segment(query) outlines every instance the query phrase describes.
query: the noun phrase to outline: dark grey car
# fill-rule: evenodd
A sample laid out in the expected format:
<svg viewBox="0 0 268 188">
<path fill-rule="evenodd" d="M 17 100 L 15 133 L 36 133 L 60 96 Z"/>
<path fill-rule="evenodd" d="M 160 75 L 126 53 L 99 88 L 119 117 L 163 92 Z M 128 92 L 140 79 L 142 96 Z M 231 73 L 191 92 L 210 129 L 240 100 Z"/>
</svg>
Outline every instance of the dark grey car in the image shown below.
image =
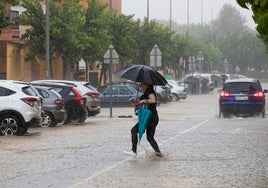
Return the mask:
<svg viewBox="0 0 268 188">
<path fill-rule="evenodd" d="M 110 85 L 108 84 L 106 85 L 101 87 L 99 90 L 101 94 L 101 98 L 100 96 L 102 106 L 106 106 L 110 104 L 110 101 L 114 102 L 113 103 L 113 105 L 122 106 L 135 106 L 136 102 L 135 101 L 137 96 L 141 96 L 142 93 L 141 92 L 137 92 L 134 88 L 128 85 L 122 85 L 112 84 L 111 91 L 110 89 Z"/>
<path fill-rule="evenodd" d="M 58 125 L 56 124 L 61 124 L 66 120 L 67 114 L 65 110 L 65 107 L 63 99 L 60 94 L 59 94 L 51 88 L 47 87 L 39 86 L 33 86 L 43 98 L 43 104 L 42 108 L 44 112 L 44 115 L 43 120 L 41 126 L 44 127 L 52 127 Z"/>
</svg>

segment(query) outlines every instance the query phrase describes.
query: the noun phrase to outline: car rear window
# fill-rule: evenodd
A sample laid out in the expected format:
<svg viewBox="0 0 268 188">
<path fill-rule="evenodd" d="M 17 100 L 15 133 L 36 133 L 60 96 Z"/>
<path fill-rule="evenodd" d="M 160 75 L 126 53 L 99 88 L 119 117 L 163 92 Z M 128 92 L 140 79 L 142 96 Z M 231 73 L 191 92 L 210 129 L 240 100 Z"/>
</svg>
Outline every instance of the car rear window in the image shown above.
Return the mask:
<svg viewBox="0 0 268 188">
<path fill-rule="evenodd" d="M 37 96 L 38 95 L 34 90 L 34 89 L 30 87 L 32 86 L 25 86 L 27 87 L 23 87 L 22 90 L 26 95 L 33 96 Z"/>
<path fill-rule="evenodd" d="M 259 91 L 261 90 L 261 86 L 260 85 L 255 83 L 241 82 L 235 82 L 233 83 L 227 83 L 225 84 L 223 89 L 227 91 L 234 92 L 250 92 Z"/>
<path fill-rule="evenodd" d="M 48 92 L 42 89 L 38 88 L 36 88 L 40 95 L 44 98 L 49 98 L 49 96 L 50 96 Z"/>
</svg>

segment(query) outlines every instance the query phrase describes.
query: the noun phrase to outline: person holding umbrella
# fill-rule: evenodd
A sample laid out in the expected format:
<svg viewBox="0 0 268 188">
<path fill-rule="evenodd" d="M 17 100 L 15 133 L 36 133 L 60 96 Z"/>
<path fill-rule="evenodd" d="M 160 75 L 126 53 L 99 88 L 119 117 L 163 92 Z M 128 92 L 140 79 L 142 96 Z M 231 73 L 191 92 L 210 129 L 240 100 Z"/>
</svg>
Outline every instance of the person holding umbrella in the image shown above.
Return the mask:
<svg viewBox="0 0 268 188">
<path fill-rule="evenodd" d="M 143 82 L 141 82 L 141 87 L 144 93 L 143 94 L 140 98 L 137 98 L 137 103 L 142 104 L 147 104 L 149 110 L 151 110 L 152 114 L 146 126 L 146 133 L 147 139 L 150 144 L 154 150 L 157 156 L 161 157 L 162 155 L 161 153 L 158 145 L 154 138 L 156 127 L 159 121 L 158 113 L 156 107 L 156 94 L 154 90 L 153 85 L 147 84 Z M 130 151 L 125 151 L 124 153 L 128 155 L 135 156 L 137 155 L 138 134 L 139 130 L 139 123 L 137 123 L 132 127 L 131 132 L 132 146 L 132 150 Z"/>
</svg>

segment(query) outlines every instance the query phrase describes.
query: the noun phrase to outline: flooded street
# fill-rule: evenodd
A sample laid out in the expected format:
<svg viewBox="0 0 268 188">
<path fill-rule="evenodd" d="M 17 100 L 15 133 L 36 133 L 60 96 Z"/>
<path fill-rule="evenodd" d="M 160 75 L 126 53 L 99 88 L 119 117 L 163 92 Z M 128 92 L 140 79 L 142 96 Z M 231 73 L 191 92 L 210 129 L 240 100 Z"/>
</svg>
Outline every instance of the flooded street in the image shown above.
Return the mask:
<svg viewBox="0 0 268 188">
<path fill-rule="evenodd" d="M 100 114 L 95 117 L 89 117 L 84 124 L 72 124 L 51 128 L 29 128 L 29 134 L 22 136 L 10 136 L 0 137 L 1 150 L 0 161 L 0 188 L 32 187 L 69 188 L 92 187 L 131 187 L 135 188 L 146 187 L 188 188 L 243 187 L 253 188 L 258 187 L 264 188 L 268 186 L 268 126 L 267 103 L 266 107 L 266 118 L 256 117 L 234 117 L 223 119 L 218 118 L 218 95 L 215 90 L 212 94 L 202 95 L 189 95 L 187 99 L 172 103 L 162 104 L 158 107 L 160 121 L 157 127 L 155 137 L 164 156 L 160 157 L 155 156 L 154 152 L 144 136 L 138 146 L 138 157 L 131 157 L 124 155 L 123 151 L 131 149 L 130 130 L 137 120 L 133 108 L 113 108 L 113 117 L 110 119 L 110 108 L 102 108 Z"/>
</svg>

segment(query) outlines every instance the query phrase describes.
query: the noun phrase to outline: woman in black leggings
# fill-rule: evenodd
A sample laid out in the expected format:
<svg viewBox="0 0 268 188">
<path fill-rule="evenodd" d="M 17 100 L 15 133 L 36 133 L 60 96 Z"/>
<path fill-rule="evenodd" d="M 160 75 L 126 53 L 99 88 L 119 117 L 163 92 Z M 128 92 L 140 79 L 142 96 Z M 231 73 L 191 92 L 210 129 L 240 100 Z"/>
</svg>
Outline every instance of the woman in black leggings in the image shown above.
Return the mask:
<svg viewBox="0 0 268 188">
<path fill-rule="evenodd" d="M 157 143 L 154 138 L 156 126 L 157 126 L 159 119 L 158 114 L 156 108 L 156 94 L 154 90 L 152 85 L 144 84 L 146 83 L 141 83 L 141 87 L 144 93 L 143 94 L 138 100 L 139 103 L 143 104 L 147 103 L 148 105 L 148 110 L 149 108 L 152 112 L 152 115 L 147 125 L 146 130 L 146 134 L 148 142 L 149 142 L 155 151 L 157 156 L 162 156 L 161 151 L 160 153 L 159 147 Z M 124 153 L 128 155 L 135 156 L 137 155 L 138 132 L 138 123 L 134 125 L 135 126 L 131 129 L 132 143 L 132 150 L 130 151 L 125 151 Z"/>
</svg>

